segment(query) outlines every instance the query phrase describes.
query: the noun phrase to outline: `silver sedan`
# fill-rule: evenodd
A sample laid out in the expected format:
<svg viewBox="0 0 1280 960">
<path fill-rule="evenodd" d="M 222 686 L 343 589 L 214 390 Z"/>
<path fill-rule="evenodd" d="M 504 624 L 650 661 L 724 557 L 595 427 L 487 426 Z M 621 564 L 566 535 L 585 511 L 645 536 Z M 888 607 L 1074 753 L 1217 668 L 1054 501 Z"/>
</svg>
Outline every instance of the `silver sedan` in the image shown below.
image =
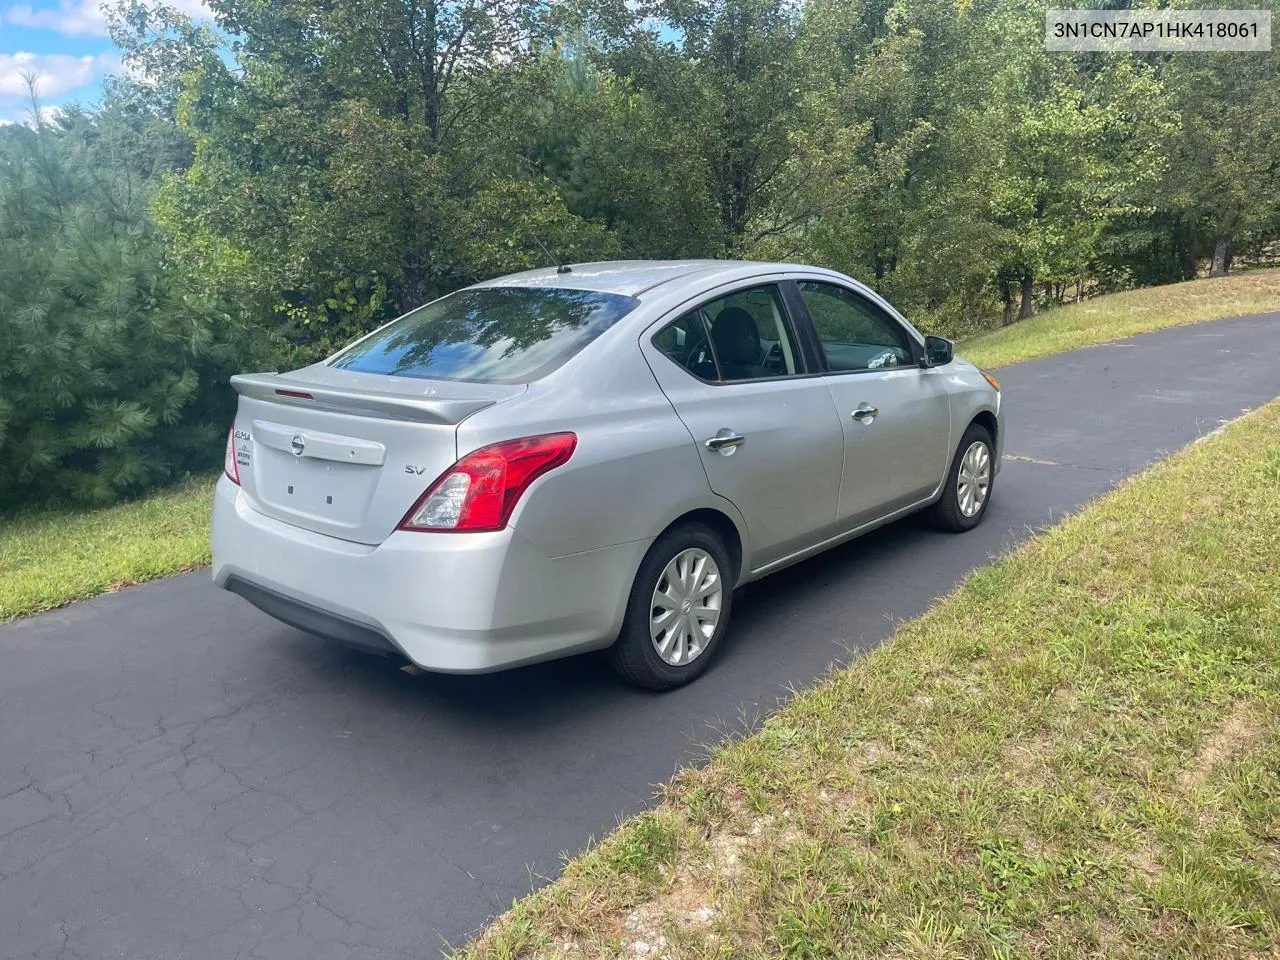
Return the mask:
<svg viewBox="0 0 1280 960">
<path fill-rule="evenodd" d="M 406 658 L 427 671 L 482 672 L 603 648 L 619 673 L 635 684 L 663 690 L 687 683 L 707 668 L 728 629 L 736 588 L 911 512 L 927 508 L 945 529 L 962 532 L 979 524 L 989 504 L 1003 440 L 1000 384 L 954 354 L 949 340 L 923 336 L 881 297 L 845 275 L 800 265 L 697 260 L 576 264 L 506 276 L 461 290 L 413 311 L 317 364 L 290 372 L 234 376 L 239 401 L 215 502 L 212 532 L 214 580 L 280 620 L 319 635 Z"/>
</svg>

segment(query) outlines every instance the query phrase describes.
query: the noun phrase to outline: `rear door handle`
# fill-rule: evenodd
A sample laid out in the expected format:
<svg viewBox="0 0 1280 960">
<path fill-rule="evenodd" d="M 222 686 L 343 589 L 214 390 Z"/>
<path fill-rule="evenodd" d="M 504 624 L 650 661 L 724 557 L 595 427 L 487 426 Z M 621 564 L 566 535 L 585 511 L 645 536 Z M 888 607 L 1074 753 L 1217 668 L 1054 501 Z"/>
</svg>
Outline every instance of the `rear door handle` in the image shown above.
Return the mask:
<svg viewBox="0 0 1280 960">
<path fill-rule="evenodd" d="M 878 408 L 862 402 L 858 407 L 851 415 L 854 420 L 864 423 L 869 423 L 877 416 L 879 412 Z"/>
<path fill-rule="evenodd" d="M 744 435 L 726 430 L 722 430 L 715 436 L 706 440 L 705 445 L 708 450 L 719 451 L 739 446 L 744 443 L 746 439 Z"/>
</svg>

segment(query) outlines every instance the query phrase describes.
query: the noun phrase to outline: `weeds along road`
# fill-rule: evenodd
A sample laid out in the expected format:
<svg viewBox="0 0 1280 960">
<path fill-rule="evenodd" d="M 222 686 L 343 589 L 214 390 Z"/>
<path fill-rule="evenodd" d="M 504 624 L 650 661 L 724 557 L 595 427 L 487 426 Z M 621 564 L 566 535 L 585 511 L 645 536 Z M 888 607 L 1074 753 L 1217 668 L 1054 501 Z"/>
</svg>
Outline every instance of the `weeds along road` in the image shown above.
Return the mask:
<svg viewBox="0 0 1280 960">
<path fill-rule="evenodd" d="M 0 957 L 259 958 L 422 958 L 465 936 L 557 868 L 561 851 L 575 851 L 645 804 L 655 783 L 772 708 L 788 687 L 808 684 L 834 661 L 883 642 L 896 620 L 916 615 L 973 569 L 1158 458 L 1280 393 L 1280 313 L 1173 329 L 1004 368 L 1008 458 L 983 527 L 961 537 L 935 533 L 917 519 L 904 521 L 751 586 L 717 666 L 692 687 L 660 696 L 624 688 L 591 657 L 485 677 L 407 676 L 391 663 L 320 642 L 267 618 L 236 597 L 213 589 L 205 571 L 160 581 L 0 627 Z"/>
</svg>

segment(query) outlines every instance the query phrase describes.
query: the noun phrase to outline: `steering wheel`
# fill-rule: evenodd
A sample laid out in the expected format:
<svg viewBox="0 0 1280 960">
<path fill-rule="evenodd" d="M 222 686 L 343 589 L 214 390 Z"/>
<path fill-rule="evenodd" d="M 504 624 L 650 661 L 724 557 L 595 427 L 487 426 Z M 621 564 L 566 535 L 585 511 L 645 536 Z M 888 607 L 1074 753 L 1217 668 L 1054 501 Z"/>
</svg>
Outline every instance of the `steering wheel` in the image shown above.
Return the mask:
<svg viewBox="0 0 1280 960">
<path fill-rule="evenodd" d="M 704 337 L 692 343 L 685 357 L 684 366 L 693 374 L 703 380 L 713 381 L 717 379 L 718 373 L 715 362 L 710 350 L 708 340 Z"/>
</svg>

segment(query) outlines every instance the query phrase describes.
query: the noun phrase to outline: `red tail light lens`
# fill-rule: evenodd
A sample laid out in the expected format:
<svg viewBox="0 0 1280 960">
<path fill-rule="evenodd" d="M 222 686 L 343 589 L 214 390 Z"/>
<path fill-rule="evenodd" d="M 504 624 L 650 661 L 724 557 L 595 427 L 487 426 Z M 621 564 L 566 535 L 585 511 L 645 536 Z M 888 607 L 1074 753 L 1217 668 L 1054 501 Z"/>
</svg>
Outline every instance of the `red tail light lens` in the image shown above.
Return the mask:
<svg viewBox="0 0 1280 960">
<path fill-rule="evenodd" d="M 521 496 L 536 479 L 567 462 L 576 448 L 577 438 L 574 433 L 557 433 L 500 442 L 479 449 L 465 456 L 441 475 L 422 495 L 400 523 L 399 529 L 422 532 L 476 532 L 503 530 Z"/>
<path fill-rule="evenodd" d="M 229 479 L 236 484 L 240 486 L 240 481 L 236 459 L 235 440 L 235 427 L 233 423 L 228 435 L 224 456 L 224 472 Z"/>
</svg>

